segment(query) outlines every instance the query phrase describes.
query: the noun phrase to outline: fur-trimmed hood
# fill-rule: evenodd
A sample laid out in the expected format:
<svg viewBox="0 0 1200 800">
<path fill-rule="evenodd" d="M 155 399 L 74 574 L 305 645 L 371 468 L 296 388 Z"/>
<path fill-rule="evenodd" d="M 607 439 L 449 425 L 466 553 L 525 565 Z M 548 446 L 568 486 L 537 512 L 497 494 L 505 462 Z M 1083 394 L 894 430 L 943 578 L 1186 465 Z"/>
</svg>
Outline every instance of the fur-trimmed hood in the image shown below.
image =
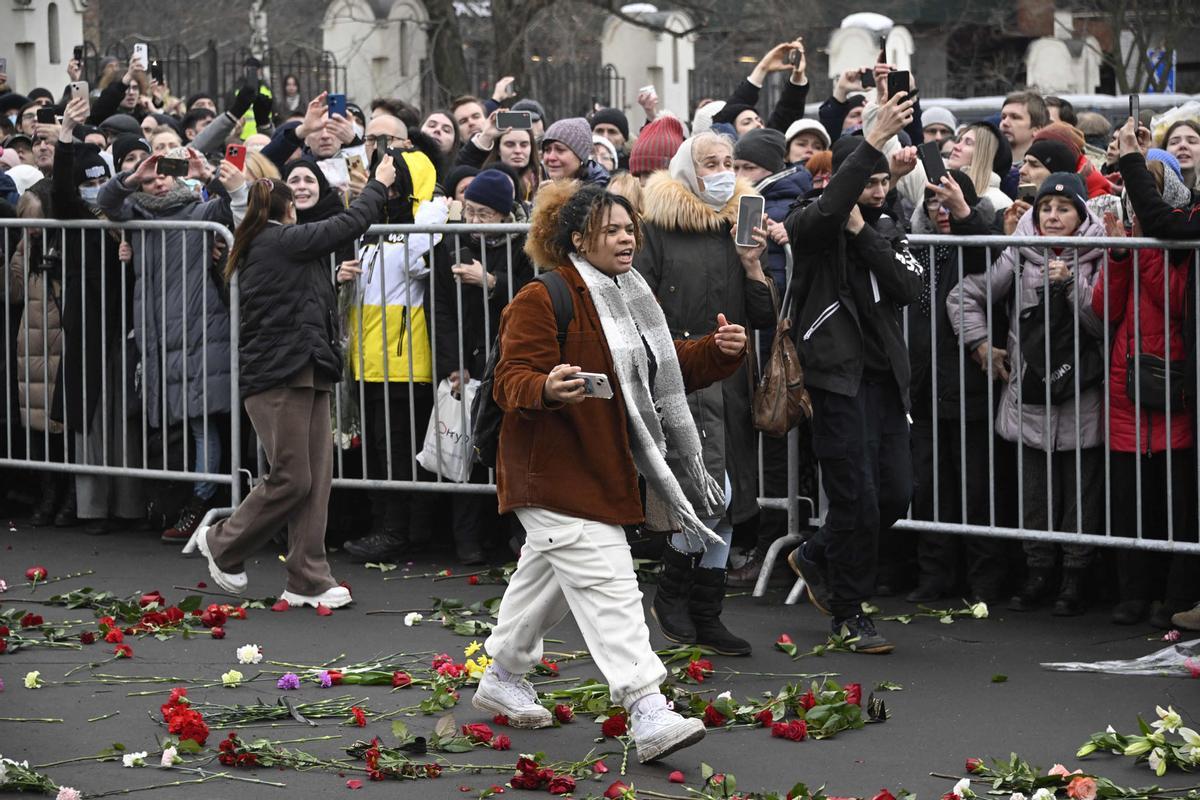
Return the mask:
<svg viewBox="0 0 1200 800">
<path fill-rule="evenodd" d="M 681 182 L 675 179 L 664 169 L 652 174 L 643 189 L 642 206 L 642 216 L 645 221 L 665 229 L 693 232 L 711 232 L 736 223 L 740 196 L 758 194 L 747 180 L 739 178 L 736 184 L 734 195 L 726 205 L 718 211 L 707 205 Z"/>
</svg>

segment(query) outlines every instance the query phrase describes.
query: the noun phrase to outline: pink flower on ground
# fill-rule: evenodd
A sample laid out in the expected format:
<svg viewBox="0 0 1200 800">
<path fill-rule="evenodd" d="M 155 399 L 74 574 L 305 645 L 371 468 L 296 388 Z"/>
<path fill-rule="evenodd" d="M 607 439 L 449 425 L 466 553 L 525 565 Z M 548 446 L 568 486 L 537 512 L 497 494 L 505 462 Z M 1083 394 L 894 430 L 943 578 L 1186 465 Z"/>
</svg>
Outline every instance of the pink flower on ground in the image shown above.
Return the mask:
<svg viewBox="0 0 1200 800">
<path fill-rule="evenodd" d="M 1181 637 L 1180 630 L 1172 629 L 1163 634 L 1162 640 L 1168 642 L 1176 642 L 1180 640 Z"/>
<path fill-rule="evenodd" d="M 1096 782 L 1093 778 L 1080 775 L 1072 779 L 1067 788 L 1067 795 L 1074 800 L 1095 800 L 1097 796 L 1097 786 Z"/>
<path fill-rule="evenodd" d="M 1062 777 L 1067 777 L 1070 773 L 1064 765 L 1060 764 L 1054 764 L 1049 770 L 1047 774 L 1050 775 L 1056 775 Z"/>
<path fill-rule="evenodd" d="M 56 800 L 81 800 L 81 793 L 77 790 L 71 787 L 61 786 L 56 796 Z"/>
</svg>

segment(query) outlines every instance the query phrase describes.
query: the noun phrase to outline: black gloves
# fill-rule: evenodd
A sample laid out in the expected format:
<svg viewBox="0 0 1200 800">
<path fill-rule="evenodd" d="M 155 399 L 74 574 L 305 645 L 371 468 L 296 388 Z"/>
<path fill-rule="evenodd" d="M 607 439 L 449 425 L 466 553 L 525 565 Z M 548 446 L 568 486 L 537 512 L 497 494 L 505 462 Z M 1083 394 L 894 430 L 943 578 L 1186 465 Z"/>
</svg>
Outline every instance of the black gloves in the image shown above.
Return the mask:
<svg viewBox="0 0 1200 800">
<path fill-rule="evenodd" d="M 235 120 L 241 118 L 251 107 L 254 103 L 258 90 L 257 86 L 243 86 L 237 91 L 234 101 L 228 110 Z"/>
</svg>

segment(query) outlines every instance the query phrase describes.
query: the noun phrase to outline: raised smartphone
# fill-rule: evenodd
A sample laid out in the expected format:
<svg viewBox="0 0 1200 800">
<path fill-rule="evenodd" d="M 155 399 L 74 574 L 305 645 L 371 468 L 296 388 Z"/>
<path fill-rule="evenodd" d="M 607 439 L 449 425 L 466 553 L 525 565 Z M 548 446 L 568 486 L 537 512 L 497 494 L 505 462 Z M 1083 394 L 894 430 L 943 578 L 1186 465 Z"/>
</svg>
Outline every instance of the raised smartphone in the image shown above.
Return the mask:
<svg viewBox="0 0 1200 800">
<path fill-rule="evenodd" d="M 753 229 L 762 225 L 762 218 L 765 208 L 765 199 L 757 195 L 744 195 L 740 198 L 737 222 L 737 237 L 734 244 L 741 247 L 754 247 L 758 244 L 753 237 Z"/>
</svg>

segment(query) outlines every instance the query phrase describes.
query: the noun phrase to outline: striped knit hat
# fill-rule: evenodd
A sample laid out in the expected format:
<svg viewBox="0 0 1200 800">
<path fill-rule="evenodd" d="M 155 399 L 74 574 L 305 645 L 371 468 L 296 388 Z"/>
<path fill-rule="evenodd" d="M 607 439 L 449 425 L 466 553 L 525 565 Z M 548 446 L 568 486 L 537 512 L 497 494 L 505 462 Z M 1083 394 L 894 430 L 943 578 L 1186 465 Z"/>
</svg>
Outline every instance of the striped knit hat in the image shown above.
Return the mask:
<svg viewBox="0 0 1200 800">
<path fill-rule="evenodd" d="M 635 176 L 641 176 L 667 167 L 685 139 L 682 123 L 676 117 L 664 115 L 645 126 L 634 143 L 629 157 L 629 170 Z"/>
</svg>

